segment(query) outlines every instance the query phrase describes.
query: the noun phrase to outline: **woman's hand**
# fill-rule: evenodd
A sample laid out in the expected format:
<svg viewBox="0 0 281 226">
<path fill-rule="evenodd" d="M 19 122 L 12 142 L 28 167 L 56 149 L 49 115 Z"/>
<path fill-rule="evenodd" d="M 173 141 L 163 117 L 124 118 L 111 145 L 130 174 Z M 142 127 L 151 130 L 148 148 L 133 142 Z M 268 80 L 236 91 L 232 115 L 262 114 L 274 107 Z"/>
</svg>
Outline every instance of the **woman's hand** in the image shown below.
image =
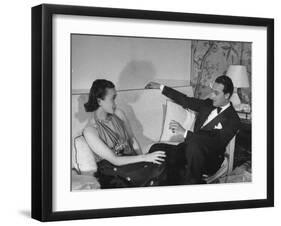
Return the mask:
<svg viewBox="0 0 281 226">
<path fill-rule="evenodd" d="M 144 161 L 149 162 L 156 163 L 154 164 L 158 164 L 160 165 L 163 161 L 164 163 L 166 155 L 164 151 L 154 151 L 156 152 L 149 153 L 144 155 L 145 160 Z"/>
</svg>

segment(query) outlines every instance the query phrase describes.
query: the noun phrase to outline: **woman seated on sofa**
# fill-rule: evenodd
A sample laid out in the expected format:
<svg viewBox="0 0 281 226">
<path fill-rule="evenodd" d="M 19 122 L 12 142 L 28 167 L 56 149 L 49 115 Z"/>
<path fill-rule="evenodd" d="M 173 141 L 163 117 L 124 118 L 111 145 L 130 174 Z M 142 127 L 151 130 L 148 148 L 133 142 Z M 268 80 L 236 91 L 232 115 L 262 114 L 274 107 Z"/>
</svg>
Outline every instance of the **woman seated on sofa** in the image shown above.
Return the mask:
<svg viewBox="0 0 281 226">
<path fill-rule="evenodd" d="M 132 132 L 130 125 L 123 112 L 116 108 L 115 99 L 117 95 L 114 84 L 108 80 L 99 79 L 94 81 L 90 90 L 88 102 L 84 105 L 86 112 L 92 112 L 92 117 L 90 121 L 83 131 L 83 134 L 88 144 L 95 154 L 97 158 L 98 171 L 96 175 L 100 183 L 102 188 L 126 187 L 158 185 L 161 185 L 161 181 L 165 181 L 165 165 L 164 161 L 166 156 L 164 151 L 153 150 L 146 154 L 143 154 L 139 145 Z"/>
</svg>

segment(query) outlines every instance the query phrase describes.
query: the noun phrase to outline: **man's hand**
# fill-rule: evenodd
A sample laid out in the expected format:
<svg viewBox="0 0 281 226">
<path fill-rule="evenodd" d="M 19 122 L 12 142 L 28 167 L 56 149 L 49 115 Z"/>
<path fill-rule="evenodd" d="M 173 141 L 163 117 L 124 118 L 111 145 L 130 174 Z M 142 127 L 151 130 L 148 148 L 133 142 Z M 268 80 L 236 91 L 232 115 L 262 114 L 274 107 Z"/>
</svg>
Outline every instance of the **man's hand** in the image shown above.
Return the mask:
<svg viewBox="0 0 281 226">
<path fill-rule="evenodd" d="M 160 89 L 160 84 L 155 82 L 149 82 L 145 87 L 145 89 Z"/>
<path fill-rule="evenodd" d="M 178 122 L 174 120 L 172 120 L 169 124 L 169 129 L 171 129 L 173 133 L 183 135 L 183 137 L 186 131 L 179 122 Z"/>
</svg>

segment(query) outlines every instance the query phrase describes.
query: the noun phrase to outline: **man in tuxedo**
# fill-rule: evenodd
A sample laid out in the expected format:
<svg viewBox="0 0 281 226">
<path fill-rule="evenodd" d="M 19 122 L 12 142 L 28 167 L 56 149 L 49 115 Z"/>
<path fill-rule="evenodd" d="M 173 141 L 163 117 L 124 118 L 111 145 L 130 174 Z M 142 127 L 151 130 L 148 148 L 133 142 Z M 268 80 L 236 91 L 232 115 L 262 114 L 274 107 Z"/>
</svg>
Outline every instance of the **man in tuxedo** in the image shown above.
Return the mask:
<svg viewBox="0 0 281 226">
<path fill-rule="evenodd" d="M 181 134 L 185 136 L 185 141 L 181 143 L 175 148 L 178 153 L 177 159 L 185 158 L 185 163 L 184 174 L 180 184 L 197 184 L 202 183 L 202 174 L 213 174 L 219 169 L 224 159 L 224 155 L 227 144 L 228 144 L 238 131 L 240 126 L 240 119 L 230 101 L 230 98 L 233 92 L 233 84 L 230 78 L 224 75 L 223 75 L 216 78 L 215 82 L 212 87 L 212 92 L 209 99 L 203 100 L 189 97 L 169 87 L 153 82 L 148 83 L 145 88 L 152 89 L 161 89 L 163 95 L 167 96 L 169 98 L 186 109 L 190 109 L 198 113 L 197 114 L 193 132 L 187 131 L 175 120 L 170 122 L 169 127 L 173 133 Z M 153 148 L 171 149 L 170 145 L 161 144 Z"/>
</svg>

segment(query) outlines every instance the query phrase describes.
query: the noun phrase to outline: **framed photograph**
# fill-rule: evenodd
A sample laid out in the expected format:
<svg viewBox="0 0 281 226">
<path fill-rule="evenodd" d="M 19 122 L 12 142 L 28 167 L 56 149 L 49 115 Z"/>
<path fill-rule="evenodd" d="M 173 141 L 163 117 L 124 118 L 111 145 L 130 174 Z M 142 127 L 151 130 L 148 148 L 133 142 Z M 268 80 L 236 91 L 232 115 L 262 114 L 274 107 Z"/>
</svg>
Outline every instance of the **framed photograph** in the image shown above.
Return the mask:
<svg viewBox="0 0 281 226">
<path fill-rule="evenodd" d="M 112 217 L 264 207 L 274 206 L 274 20 L 267 18 L 240 17 L 139 10 L 43 4 L 32 8 L 32 217 L 41 221 L 48 221 Z"/>
</svg>

